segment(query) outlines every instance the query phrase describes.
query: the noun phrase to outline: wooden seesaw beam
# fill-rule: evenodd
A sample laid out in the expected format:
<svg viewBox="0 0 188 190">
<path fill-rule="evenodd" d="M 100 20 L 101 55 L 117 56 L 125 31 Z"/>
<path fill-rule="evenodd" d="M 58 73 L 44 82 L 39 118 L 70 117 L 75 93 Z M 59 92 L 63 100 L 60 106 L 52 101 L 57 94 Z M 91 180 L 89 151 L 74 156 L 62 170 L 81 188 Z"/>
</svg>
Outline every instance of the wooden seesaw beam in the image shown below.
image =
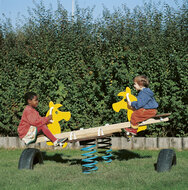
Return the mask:
<svg viewBox="0 0 188 190">
<path fill-rule="evenodd" d="M 121 123 L 104 126 L 92 128 L 85 129 L 81 130 L 77 130 L 69 132 L 66 132 L 58 134 L 55 135 L 56 138 L 68 138 L 70 142 L 71 141 L 80 141 L 83 139 L 95 139 L 95 138 L 100 136 L 101 137 L 109 135 L 114 133 L 121 132 L 121 129 L 130 127 L 130 122 L 123 122 L 125 123 Z M 142 126 L 152 124 L 169 121 L 169 120 L 168 116 L 171 114 L 165 114 L 161 115 L 158 115 L 139 124 L 139 126 Z M 47 137 L 43 136 L 42 137 L 38 137 L 36 143 L 49 141 L 49 139 Z"/>
</svg>

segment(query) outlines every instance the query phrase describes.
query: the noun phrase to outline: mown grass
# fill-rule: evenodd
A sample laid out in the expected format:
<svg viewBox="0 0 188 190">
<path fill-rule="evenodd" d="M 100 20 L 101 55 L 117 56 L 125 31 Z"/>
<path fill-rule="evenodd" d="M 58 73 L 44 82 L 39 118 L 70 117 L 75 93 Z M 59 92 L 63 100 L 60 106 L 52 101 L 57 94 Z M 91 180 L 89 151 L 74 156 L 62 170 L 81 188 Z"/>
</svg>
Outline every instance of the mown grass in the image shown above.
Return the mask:
<svg viewBox="0 0 188 190">
<path fill-rule="evenodd" d="M 188 151 L 176 151 L 177 161 L 177 165 L 172 167 L 170 172 L 157 173 L 154 169 L 154 163 L 156 163 L 159 151 L 138 150 L 132 151 L 123 150 L 113 151 L 114 158 L 111 164 L 100 161 L 97 165 L 99 170 L 90 174 L 83 174 L 81 166 L 81 150 L 41 150 L 44 158 L 44 165 L 35 164 L 34 170 L 18 170 L 18 163 L 22 150 L 10 150 L 0 149 L 0 189 L 3 190 L 47 190 L 57 189 L 70 190 L 114 190 L 118 189 L 127 190 L 161 190 L 165 189 L 176 190 L 188 190 Z"/>
</svg>

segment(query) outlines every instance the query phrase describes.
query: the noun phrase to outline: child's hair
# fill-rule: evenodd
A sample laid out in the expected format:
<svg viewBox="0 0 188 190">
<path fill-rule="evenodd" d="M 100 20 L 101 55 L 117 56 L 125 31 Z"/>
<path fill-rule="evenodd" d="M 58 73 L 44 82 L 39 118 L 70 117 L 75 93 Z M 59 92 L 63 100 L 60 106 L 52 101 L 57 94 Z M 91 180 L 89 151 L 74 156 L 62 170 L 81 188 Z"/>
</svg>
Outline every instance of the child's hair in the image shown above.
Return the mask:
<svg viewBox="0 0 188 190">
<path fill-rule="evenodd" d="M 149 80 L 147 76 L 143 75 L 138 75 L 140 76 L 136 76 L 133 81 L 138 83 L 138 85 L 144 87 L 148 87 L 149 85 Z"/>
<path fill-rule="evenodd" d="M 33 96 L 37 96 L 38 95 L 34 92 L 27 92 L 24 96 L 26 106 L 28 104 L 28 100 L 31 100 L 35 97 Z"/>
</svg>

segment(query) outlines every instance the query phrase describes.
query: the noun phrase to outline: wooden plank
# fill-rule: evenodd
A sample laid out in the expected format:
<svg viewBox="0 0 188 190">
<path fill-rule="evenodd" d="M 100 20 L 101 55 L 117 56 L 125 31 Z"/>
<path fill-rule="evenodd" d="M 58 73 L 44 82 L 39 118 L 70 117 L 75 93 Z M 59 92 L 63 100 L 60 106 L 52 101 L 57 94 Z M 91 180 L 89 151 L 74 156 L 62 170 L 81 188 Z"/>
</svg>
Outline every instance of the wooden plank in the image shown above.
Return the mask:
<svg viewBox="0 0 188 190">
<path fill-rule="evenodd" d="M 163 118 L 171 115 L 171 113 L 163 113 L 165 114 L 160 114 L 156 115 L 153 117 L 151 118 L 161 118 L 159 117 Z"/>
<path fill-rule="evenodd" d="M 70 131 L 72 132 L 66 132 L 58 134 L 55 135 L 56 138 L 65 138 L 65 137 L 69 139 L 70 140 L 75 140 L 79 141 L 79 139 L 87 138 L 91 138 L 97 136 L 99 136 L 98 133 L 101 132 L 101 136 L 104 135 L 112 134 L 114 133 L 121 132 L 121 129 L 124 128 L 130 127 L 130 122 L 123 122 L 125 123 L 121 123 L 104 126 L 99 127 L 91 128 L 80 130 Z M 141 123 L 139 126 L 148 125 L 148 124 L 152 124 L 169 121 L 169 118 L 167 117 L 165 118 L 162 119 L 164 120 L 156 119 L 152 118 L 147 120 L 146 121 Z M 36 143 L 42 142 L 49 141 L 48 138 L 43 136 L 44 137 L 38 137 Z"/>
<path fill-rule="evenodd" d="M 82 138 L 73 140 L 69 140 L 65 142 L 71 142 L 69 143 L 80 141 L 86 141 L 96 139 L 107 138 L 112 136 L 113 134 L 114 133 L 106 135 L 98 136 L 93 136 L 89 138 Z"/>
</svg>

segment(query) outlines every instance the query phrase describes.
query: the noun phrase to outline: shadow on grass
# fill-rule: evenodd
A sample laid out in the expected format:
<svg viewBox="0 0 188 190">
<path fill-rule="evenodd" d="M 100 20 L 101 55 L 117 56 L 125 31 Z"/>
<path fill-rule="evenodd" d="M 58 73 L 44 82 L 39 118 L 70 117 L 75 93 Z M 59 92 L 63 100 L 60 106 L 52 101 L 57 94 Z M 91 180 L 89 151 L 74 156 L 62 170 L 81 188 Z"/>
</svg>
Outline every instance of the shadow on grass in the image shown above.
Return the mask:
<svg viewBox="0 0 188 190">
<path fill-rule="evenodd" d="M 114 160 L 118 160 L 120 161 L 124 160 L 128 160 L 137 158 L 141 159 L 150 158 L 153 156 L 141 156 L 140 154 L 132 152 L 132 151 L 127 150 L 123 149 L 123 150 L 116 151 L 112 151 L 112 155 L 111 159 Z M 57 153 L 53 155 L 47 155 L 46 152 L 42 152 L 43 160 L 56 161 L 54 162 L 63 163 L 69 163 L 70 165 L 74 165 L 79 164 L 79 166 L 82 162 L 82 159 L 71 159 L 71 157 L 69 156 L 65 156 L 70 158 L 64 158 L 63 154 Z M 100 162 L 104 161 L 102 157 L 103 155 L 104 157 L 104 152 L 100 151 L 98 151 L 98 158 L 96 160 Z"/>
<path fill-rule="evenodd" d="M 43 157 L 43 160 L 54 161 L 60 163 L 69 163 L 71 165 L 81 164 L 81 159 L 75 159 L 63 158 L 63 154 L 55 153 L 57 154 L 51 155 L 47 155 L 46 152 L 41 152 Z M 65 157 L 69 157 L 71 156 L 67 156 Z"/>
<path fill-rule="evenodd" d="M 125 160 L 133 159 L 137 158 L 142 159 L 146 158 L 150 158 L 153 157 L 149 155 L 145 156 L 141 156 L 140 154 L 127 150 L 123 149 L 122 150 L 116 151 L 113 152 L 113 158 L 111 159 L 115 160 L 116 160 L 116 159 L 120 161 Z"/>
</svg>

